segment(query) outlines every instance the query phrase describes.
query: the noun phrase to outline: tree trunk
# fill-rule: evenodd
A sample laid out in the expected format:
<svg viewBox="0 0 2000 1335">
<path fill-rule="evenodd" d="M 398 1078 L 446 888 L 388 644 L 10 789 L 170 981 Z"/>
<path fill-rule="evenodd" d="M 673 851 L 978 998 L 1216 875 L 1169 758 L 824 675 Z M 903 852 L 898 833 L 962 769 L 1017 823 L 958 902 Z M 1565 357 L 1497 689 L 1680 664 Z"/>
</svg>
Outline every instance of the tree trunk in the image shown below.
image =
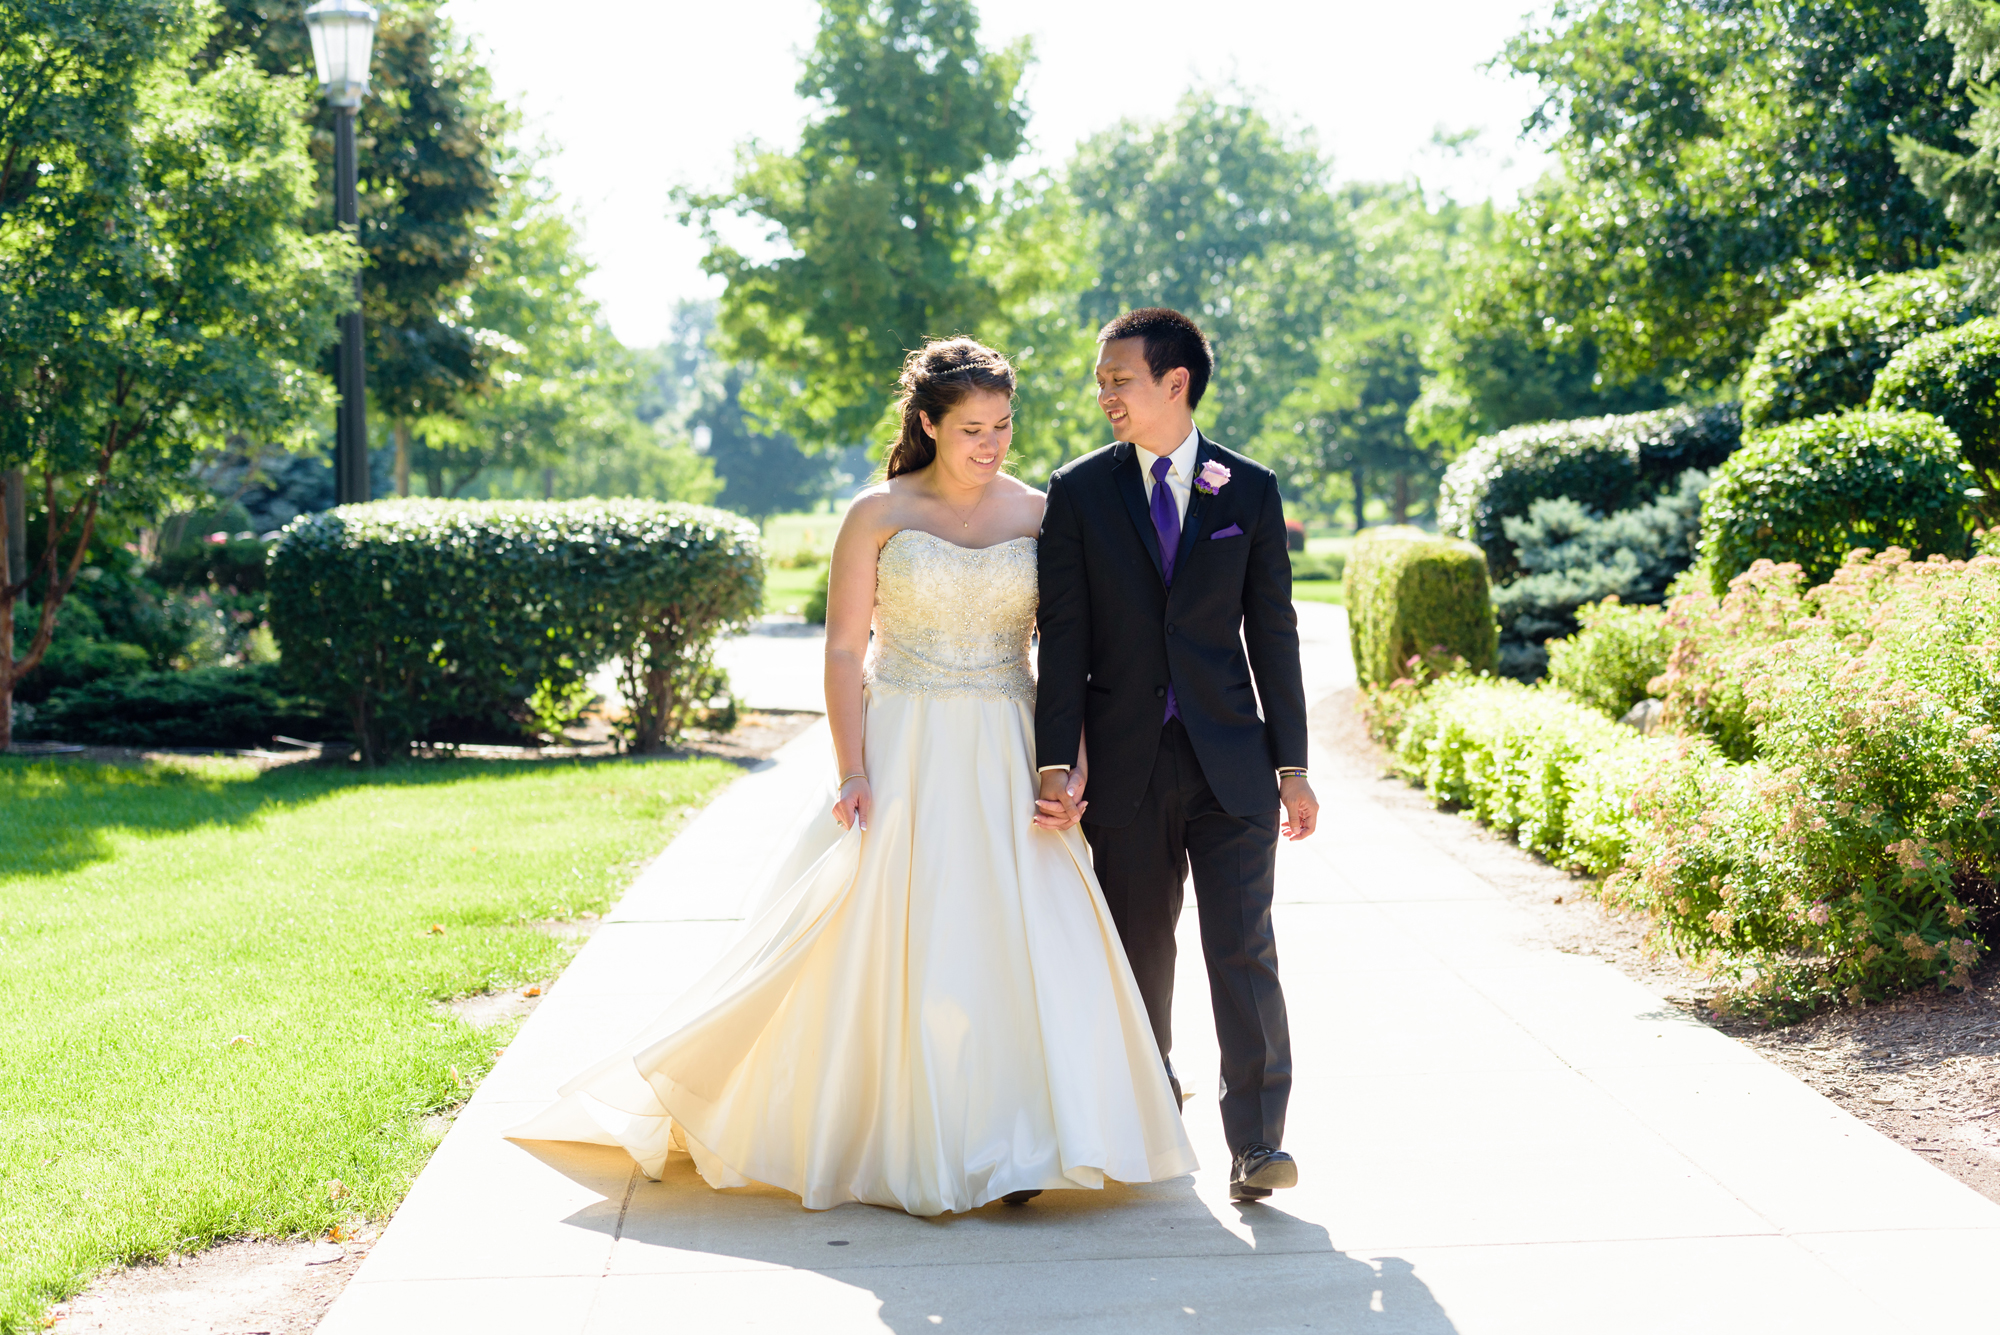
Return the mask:
<svg viewBox="0 0 2000 1335">
<path fill-rule="evenodd" d="M 1393 507 L 1394 523 L 1398 526 L 1407 524 L 1410 494 L 1409 475 L 1406 471 L 1398 471 L 1394 476 Z"/>
<path fill-rule="evenodd" d="M 394 476 L 396 493 L 399 498 L 407 498 L 410 493 L 410 473 L 409 430 L 406 422 L 399 418 L 394 421 L 393 432 L 395 448 Z"/>
<path fill-rule="evenodd" d="M 27 574 L 26 471 L 19 468 L 0 472 L 0 487 L 4 487 L 5 535 L 4 551 L 0 551 L 0 574 L 5 574 L 5 583 L 25 581 Z"/>
<path fill-rule="evenodd" d="M 14 673 L 14 610 L 16 601 L 13 586 L 18 576 L 25 583 L 25 476 L 22 470 L 0 471 L 0 488 L 4 488 L 4 496 L 0 496 L 0 753 L 6 752 L 12 744 Z"/>
<path fill-rule="evenodd" d="M 1365 471 L 1358 467 L 1350 470 L 1350 478 L 1353 490 L 1353 512 L 1354 530 L 1357 534 L 1361 532 L 1365 524 L 1364 510 L 1365 506 Z"/>
<path fill-rule="evenodd" d="M 542 478 L 543 500 L 549 500 L 553 498 L 554 478 L 554 471 L 552 467 L 545 467 L 542 471 Z"/>
<path fill-rule="evenodd" d="M 431 497 L 440 497 L 445 495 L 445 489 L 443 471 L 440 466 L 433 465 L 426 468 L 425 472 L 427 493 Z"/>
</svg>

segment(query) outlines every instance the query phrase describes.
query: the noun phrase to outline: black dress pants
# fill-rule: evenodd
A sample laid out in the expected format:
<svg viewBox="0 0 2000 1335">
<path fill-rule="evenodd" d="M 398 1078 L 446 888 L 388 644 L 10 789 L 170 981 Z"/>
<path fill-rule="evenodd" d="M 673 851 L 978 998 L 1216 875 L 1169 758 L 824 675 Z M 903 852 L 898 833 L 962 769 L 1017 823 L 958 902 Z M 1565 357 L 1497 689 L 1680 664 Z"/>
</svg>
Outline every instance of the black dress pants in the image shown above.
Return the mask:
<svg viewBox="0 0 2000 1335">
<path fill-rule="evenodd" d="M 1292 1075 L 1287 1013 L 1279 983 L 1272 916 L 1279 813 L 1244 818 L 1230 815 L 1212 794 L 1184 727 L 1176 718 L 1164 726 L 1148 789 L 1132 822 L 1119 828 L 1083 824 L 1103 890 L 1148 1010 L 1163 1059 L 1171 1063 L 1171 1008 L 1176 958 L 1175 930 L 1191 868 L 1221 1057 L 1221 1113 L 1232 1155 L 1255 1143 L 1281 1146 Z"/>
</svg>

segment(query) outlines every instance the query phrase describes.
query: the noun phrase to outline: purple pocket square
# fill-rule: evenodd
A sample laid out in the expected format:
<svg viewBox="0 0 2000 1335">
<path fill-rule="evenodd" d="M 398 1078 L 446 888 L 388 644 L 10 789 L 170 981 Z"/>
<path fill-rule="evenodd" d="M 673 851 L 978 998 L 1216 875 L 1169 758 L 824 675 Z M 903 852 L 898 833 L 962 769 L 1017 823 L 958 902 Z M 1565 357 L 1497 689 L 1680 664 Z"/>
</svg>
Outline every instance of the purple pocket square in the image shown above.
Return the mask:
<svg viewBox="0 0 2000 1335">
<path fill-rule="evenodd" d="M 1232 524 L 1211 534 L 1209 540 L 1217 540 L 1239 536 L 1243 535 L 1243 530 L 1237 524 Z"/>
</svg>

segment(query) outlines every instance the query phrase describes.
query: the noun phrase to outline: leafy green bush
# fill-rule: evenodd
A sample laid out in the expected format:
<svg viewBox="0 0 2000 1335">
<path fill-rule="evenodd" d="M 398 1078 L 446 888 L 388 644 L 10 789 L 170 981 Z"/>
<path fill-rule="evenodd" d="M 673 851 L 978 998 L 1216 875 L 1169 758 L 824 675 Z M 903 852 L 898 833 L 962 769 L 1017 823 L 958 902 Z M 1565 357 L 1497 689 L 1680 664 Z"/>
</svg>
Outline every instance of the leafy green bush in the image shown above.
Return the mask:
<svg viewBox="0 0 2000 1335">
<path fill-rule="evenodd" d="M 1501 630 L 1500 667 L 1505 674 L 1529 680 L 1540 675 L 1547 661 L 1546 641 L 1576 631 L 1578 608 L 1611 597 L 1634 603 L 1658 603 L 1671 582 L 1694 561 L 1700 528 L 1701 498 L 1710 476 L 1695 468 L 1683 473 L 1673 491 L 1631 509 L 1600 518 L 1569 498 L 1535 501 L 1526 518 L 1509 517 L 1503 522 L 1524 574 L 1494 591 L 1494 603 Z"/>
<path fill-rule="evenodd" d="M 802 609 L 804 620 L 810 624 L 825 625 L 827 618 L 827 607 L 830 590 L 830 563 L 821 569 L 817 580 Z"/>
<path fill-rule="evenodd" d="M 1628 801 L 1641 776 L 1660 759 L 1666 744 L 1649 740 L 1558 693 L 1506 680 L 1457 674 L 1430 686 L 1405 712 L 1393 748 L 1399 765 L 1441 801 L 1461 808 L 1556 864 L 1602 874 L 1619 868 L 1635 836 Z"/>
<path fill-rule="evenodd" d="M 1932 982 L 1963 988 L 1982 950 L 1973 929 L 1982 910 L 1991 912 L 2000 845 L 2000 557 L 1914 563 L 1899 549 L 1848 561 L 1830 582 L 1803 595 L 1777 575 L 1735 590 L 1752 625 L 1787 627 L 1737 657 L 1736 668 L 1755 729 L 1757 763 L 1732 767 L 1714 753 L 1679 772 L 1664 772 L 1634 794 L 1649 823 L 1616 894 L 1653 912 L 1670 944 L 1693 957 L 1744 961 L 1754 969 L 1747 995 L 1764 1009 L 1783 1014 L 1835 993 L 1857 1003 Z"/>
<path fill-rule="evenodd" d="M 458 720 L 499 729 L 530 719 L 547 726 L 574 712 L 588 694 L 583 679 L 603 661 L 621 659 L 633 743 L 640 751 L 660 748 L 706 704 L 700 693 L 711 672 L 714 641 L 726 628 L 755 615 L 764 571 L 756 527 L 736 516 L 703 507 L 633 500 L 565 502 L 384 502 L 301 516 L 281 531 L 269 567 L 271 621 L 292 678 L 346 712 L 369 763 Z"/>
<path fill-rule="evenodd" d="M 1383 687 L 1408 673 L 1410 661 L 1462 661 L 1474 671 L 1490 669 L 1495 661 L 1497 643 L 1484 556 L 1471 544 L 1390 530 L 1370 530 L 1358 538 L 1346 563 L 1346 595 L 1355 660 L 1362 682 Z"/>
<path fill-rule="evenodd" d="M 1714 469 L 1738 447 L 1742 429 L 1734 406 L 1695 409 L 1683 407 L 1639 414 L 1516 427 L 1481 439 L 1447 469 L 1438 494 L 1439 531 L 1476 543 L 1485 552 L 1493 579 L 1504 581 L 1519 571 L 1514 541 L 1506 534 L 1505 519 L 1527 515 L 1535 501 L 1566 498 L 1599 515 L 1628 510 L 1675 486 L 1688 469 Z"/>
<path fill-rule="evenodd" d="M 1876 377 L 1868 406 L 1880 410 L 1925 412 L 1935 416 L 1955 434 L 1967 462 L 1980 472 L 1989 487 L 2000 487 L 2000 319 L 1986 317 L 1916 339 L 1895 353 Z"/>
<path fill-rule="evenodd" d="M 1720 469 L 1704 500 L 1701 553 L 1718 595 L 1757 559 L 1798 564 L 1811 584 L 1829 578 L 1851 549 L 1899 547 L 1958 558 L 1968 553 L 1970 471 L 1951 432 L 1927 414 L 1861 411 L 1823 416 L 1757 433 Z"/>
<path fill-rule="evenodd" d="M 1345 553 L 1336 551 L 1320 554 L 1309 554 L 1302 550 L 1294 550 L 1290 553 L 1291 575 L 1294 582 L 1339 581 L 1344 577 L 1347 558 Z"/>
<path fill-rule="evenodd" d="M 105 745 L 244 748 L 266 747 L 277 734 L 318 740 L 341 731 L 316 701 L 286 692 L 273 665 L 242 668 L 208 667 L 175 672 L 150 672 L 112 677 L 55 692 L 36 708 L 32 720 L 16 725 L 17 737 Z"/>
<path fill-rule="evenodd" d="M 1746 687 L 1756 653 L 1793 635 L 1793 624 L 1808 614 L 1802 570 L 1796 563 L 1778 564 L 1761 559 L 1731 581 L 1728 592 L 1719 598 L 1704 590 L 1675 597 L 1664 610 L 1663 629 L 1672 646 L 1656 693 L 1665 701 L 1665 726 L 1687 735 L 1707 737 L 1731 762 L 1749 762 L 1757 755 L 1755 728 Z"/>
<path fill-rule="evenodd" d="M 1899 349 L 1923 336 L 1963 323 L 1974 313 L 1966 301 L 1964 279 L 1955 266 L 1829 282 L 1790 304 L 1768 326 L 1745 369 L 1741 418 L 1746 429 L 1767 427 L 1868 404 L 1876 375 Z"/>
<path fill-rule="evenodd" d="M 1614 597 L 1576 609 L 1580 628 L 1573 636 L 1549 643 L 1549 683 L 1612 718 L 1621 718 L 1636 704 L 1651 696 L 1651 682 L 1665 674 L 1674 641 L 1664 622 L 1664 610 L 1654 606 L 1626 606 Z"/>
<path fill-rule="evenodd" d="M 218 543 L 204 541 L 184 544 L 162 554 L 151 571 L 154 580 L 165 587 L 175 589 L 203 589 L 213 586 L 244 594 L 261 593 L 266 585 L 266 571 L 271 544 L 252 538 L 234 538 Z"/>
</svg>

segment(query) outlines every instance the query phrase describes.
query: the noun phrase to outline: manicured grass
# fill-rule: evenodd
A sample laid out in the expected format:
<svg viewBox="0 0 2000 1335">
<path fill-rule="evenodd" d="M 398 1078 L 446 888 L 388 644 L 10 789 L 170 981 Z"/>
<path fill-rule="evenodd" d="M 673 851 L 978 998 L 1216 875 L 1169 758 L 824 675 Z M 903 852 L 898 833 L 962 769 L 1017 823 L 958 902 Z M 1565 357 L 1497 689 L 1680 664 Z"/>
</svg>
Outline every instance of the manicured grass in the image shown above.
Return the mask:
<svg viewBox="0 0 2000 1335">
<path fill-rule="evenodd" d="M 845 513 L 845 504 L 831 513 L 773 515 L 764 522 L 763 531 L 767 553 L 775 565 L 802 553 L 813 554 L 823 559 L 831 553 Z"/>
<path fill-rule="evenodd" d="M 802 612 L 806 601 L 818 583 L 823 567 L 817 566 L 794 568 L 774 564 L 767 568 L 764 601 L 765 614 Z"/>
<path fill-rule="evenodd" d="M 530 924 L 602 910 L 683 818 L 736 772 L 723 762 L 413 762 L 371 775 L 302 764 L 262 773 L 239 761 L 136 768 L 0 759 L 0 1101 L 0 1331 L 36 1330 L 41 1312 L 111 1262 L 186 1250 L 222 1236 L 316 1233 L 357 1212 L 380 1218 L 394 1207 L 437 1139 L 425 1118 L 462 1100 L 507 1038 L 440 1013 L 433 1001 L 551 976 L 568 948 Z"/>
<path fill-rule="evenodd" d="M 1344 603 L 1344 581 L 1332 580 L 1295 580 L 1292 585 L 1293 601 L 1311 601 L 1338 604 Z"/>
</svg>

